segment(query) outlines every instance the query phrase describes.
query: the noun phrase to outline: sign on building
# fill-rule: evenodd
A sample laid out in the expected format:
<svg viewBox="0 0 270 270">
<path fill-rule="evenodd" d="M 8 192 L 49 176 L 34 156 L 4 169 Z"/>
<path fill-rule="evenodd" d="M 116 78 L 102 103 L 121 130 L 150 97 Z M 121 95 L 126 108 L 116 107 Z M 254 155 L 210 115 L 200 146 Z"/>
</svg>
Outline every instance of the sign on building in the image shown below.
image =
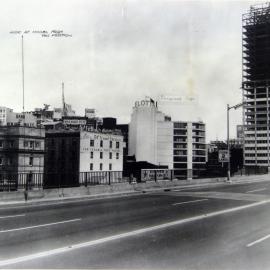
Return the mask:
<svg viewBox="0 0 270 270">
<path fill-rule="evenodd" d="M 229 157 L 228 150 L 219 150 L 218 154 L 219 162 L 227 162 L 229 161 Z"/>
<path fill-rule="evenodd" d="M 151 181 L 171 179 L 171 170 L 167 169 L 142 169 L 141 172 L 141 181 Z"/>
</svg>

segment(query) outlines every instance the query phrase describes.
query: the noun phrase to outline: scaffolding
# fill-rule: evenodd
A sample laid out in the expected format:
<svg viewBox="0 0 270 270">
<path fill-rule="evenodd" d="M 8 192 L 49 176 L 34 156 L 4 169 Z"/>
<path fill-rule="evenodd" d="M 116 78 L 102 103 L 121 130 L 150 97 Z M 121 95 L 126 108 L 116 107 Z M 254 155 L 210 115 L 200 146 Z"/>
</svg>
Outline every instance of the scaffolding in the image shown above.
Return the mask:
<svg viewBox="0 0 270 270">
<path fill-rule="evenodd" d="M 270 167 L 269 142 L 269 123 L 270 111 L 269 107 L 270 103 L 270 33 L 270 3 L 251 6 L 250 11 L 242 16 L 242 78 L 243 100 L 245 104 L 243 112 L 243 121 L 245 129 L 245 150 L 244 148 L 245 162 L 245 166 L 266 166 Z"/>
</svg>

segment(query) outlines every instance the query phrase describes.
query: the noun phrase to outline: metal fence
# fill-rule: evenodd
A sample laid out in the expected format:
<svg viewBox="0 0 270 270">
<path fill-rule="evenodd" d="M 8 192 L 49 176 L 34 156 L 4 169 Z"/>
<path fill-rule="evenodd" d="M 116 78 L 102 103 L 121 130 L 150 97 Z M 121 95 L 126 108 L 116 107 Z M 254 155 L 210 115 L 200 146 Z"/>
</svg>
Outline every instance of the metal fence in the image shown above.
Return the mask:
<svg viewBox="0 0 270 270">
<path fill-rule="evenodd" d="M 118 183 L 127 182 L 127 179 L 123 178 L 122 171 L 90 171 L 92 172 L 69 173 L 0 173 L 0 192 L 7 191 L 27 190 L 40 189 L 58 188 L 77 187 L 82 186 L 105 185 L 109 185 L 114 183 Z"/>
<path fill-rule="evenodd" d="M 119 183 L 126 182 L 127 180 L 123 178 L 122 171 L 100 171 L 96 172 L 81 172 L 80 174 L 79 181 L 80 185 L 88 186 L 89 185 L 109 185 L 113 183 Z"/>
<path fill-rule="evenodd" d="M 14 191 L 22 189 L 32 190 L 33 189 L 39 189 L 43 188 L 43 173 L 16 173 L 18 174 L 11 173 L 7 173 L 1 174 L 0 172 L 0 191 Z"/>
</svg>

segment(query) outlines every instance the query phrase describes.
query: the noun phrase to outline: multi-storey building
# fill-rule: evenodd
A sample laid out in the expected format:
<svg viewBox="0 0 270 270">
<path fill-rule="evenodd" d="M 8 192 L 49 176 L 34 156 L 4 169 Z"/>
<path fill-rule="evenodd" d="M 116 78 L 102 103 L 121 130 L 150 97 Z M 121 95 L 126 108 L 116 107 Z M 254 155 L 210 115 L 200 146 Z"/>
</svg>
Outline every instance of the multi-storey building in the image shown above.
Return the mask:
<svg viewBox="0 0 270 270">
<path fill-rule="evenodd" d="M 45 130 L 41 128 L 26 127 L 14 126 L 0 126 L 0 172 L 2 179 L 6 179 L 15 181 L 23 180 L 24 182 L 26 176 L 32 175 L 34 173 L 39 173 L 40 181 L 42 181 L 42 175 L 44 167 L 44 152 Z"/>
<path fill-rule="evenodd" d="M 261 168 L 267 170 L 270 166 L 269 136 L 270 126 L 270 45 L 270 19 L 269 15 L 270 11 L 270 3 L 251 6 L 249 13 L 243 14 L 242 21 L 243 25 L 242 40 L 243 62 L 242 82 L 243 94 L 243 98 L 246 103 L 244 107 L 244 141 L 244 164 L 247 170 L 251 170 Z"/>
<path fill-rule="evenodd" d="M 19 113 L 13 112 L 13 109 L 1 106 L 0 109 L 0 126 L 21 126 L 36 127 L 37 125 L 37 118 L 30 112 Z"/>
<path fill-rule="evenodd" d="M 131 156 L 135 155 L 136 161 L 146 161 L 155 165 L 167 166 L 170 169 L 174 169 L 174 176 L 180 179 L 189 179 L 199 177 L 205 171 L 206 155 L 205 132 L 205 124 L 202 122 L 191 122 L 177 121 L 173 122 L 169 116 L 167 116 L 158 110 L 157 103 L 150 100 L 143 100 L 135 103 L 133 110 L 129 127 L 129 155 Z"/>
<path fill-rule="evenodd" d="M 125 145 L 123 141 L 123 136 L 114 132 L 110 133 L 104 133 L 95 131 L 71 130 L 49 130 L 46 134 L 45 170 L 45 186 L 55 186 L 58 180 L 62 187 L 63 186 L 79 185 L 79 174 L 82 173 L 92 172 L 113 171 L 123 172 L 123 149 Z"/>
<path fill-rule="evenodd" d="M 174 149 L 173 153 L 174 165 L 174 175 L 179 178 L 196 178 L 202 175 L 205 171 L 206 155 L 205 129 L 205 124 L 201 122 L 174 122 Z"/>
</svg>

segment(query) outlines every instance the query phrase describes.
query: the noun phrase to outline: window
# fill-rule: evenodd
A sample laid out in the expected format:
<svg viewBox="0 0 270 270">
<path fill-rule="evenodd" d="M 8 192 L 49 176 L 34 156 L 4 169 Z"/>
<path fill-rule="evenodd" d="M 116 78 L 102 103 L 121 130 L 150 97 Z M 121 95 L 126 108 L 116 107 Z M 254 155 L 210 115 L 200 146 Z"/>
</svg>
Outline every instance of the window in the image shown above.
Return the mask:
<svg viewBox="0 0 270 270">
<path fill-rule="evenodd" d="M 33 157 L 31 157 L 33 156 L 29 157 L 29 165 L 32 166 L 33 166 Z"/>
<path fill-rule="evenodd" d="M 10 141 L 9 144 L 10 147 L 14 147 L 14 141 Z"/>
<path fill-rule="evenodd" d="M 103 169 L 103 165 L 104 164 L 100 163 L 100 171 L 104 170 Z"/>
<path fill-rule="evenodd" d="M 36 148 L 40 147 L 40 142 L 35 142 L 35 146 Z"/>
<path fill-rule="evenodd" d="M 116 142 L 116 148 L 119 148 L 119 142 Z"/>
<path fill-rule="evenodd" d="M 28 141 L 24 141 L 24 147 L 28 147 Z"/>
<path fill-rule="evenodd" d="M 103 140 L 101 140 L 100 143 L 100 147 L 103 147 Z"/>
<path fill-rule="evenodd" d="M 3 159 L 4 158 L 0 157 L 0 165 L 3 165 Z"/>
<path fill-rule="evenodd" d="M 90 146 L 94 146 L 94 140 L 91 139 L 90 142 Z"/>
<path fill-rule="evenodd" d="M 12 158 L 8 158 L 7 160 L 7 164 L 10 165 L 12 165 Z"/>
<path fill-rule="evenodd" d="M 109 155 L 109 159 L 112 159 L 112 152 L 110 152 Z"/>
<path fill-rule="evenodd" d="M 112 170 L 112 164 L 110 162 L 109 166 L 109 170 Z"/>
<path fill-rule="evenodd" d="M 112 141 L 110 141 L 109 146 L 111 149 L 112 147 Z"/>
<path fill-rule="evenodd" d="M 30 148 L 33 148 L 34 146 L 34 141 L 30 141 Z"/>
<path fill-rule="evenodd" d="M 93 163 L 90 163 L 90 171 L 94 170 L 93 169 Z"/>
<path fill-rule="evenodd" d="M 116 153 L 116 159 L 119 159 L 119 153 Z"/>
<path fill-rule="evenodd" d="M 90 158 L 93 159 L 93 152 L 90 152 Z"/>
<path fill-rule="evenodd" d="M 3 142 L 4 141 L 0 140 L 0 148 L 3 148 Z"/>
<path fill-rule="evenodd" d="M 103 152 L 100 152 L 100 159 L 103 159 Z"/>
</svg>

